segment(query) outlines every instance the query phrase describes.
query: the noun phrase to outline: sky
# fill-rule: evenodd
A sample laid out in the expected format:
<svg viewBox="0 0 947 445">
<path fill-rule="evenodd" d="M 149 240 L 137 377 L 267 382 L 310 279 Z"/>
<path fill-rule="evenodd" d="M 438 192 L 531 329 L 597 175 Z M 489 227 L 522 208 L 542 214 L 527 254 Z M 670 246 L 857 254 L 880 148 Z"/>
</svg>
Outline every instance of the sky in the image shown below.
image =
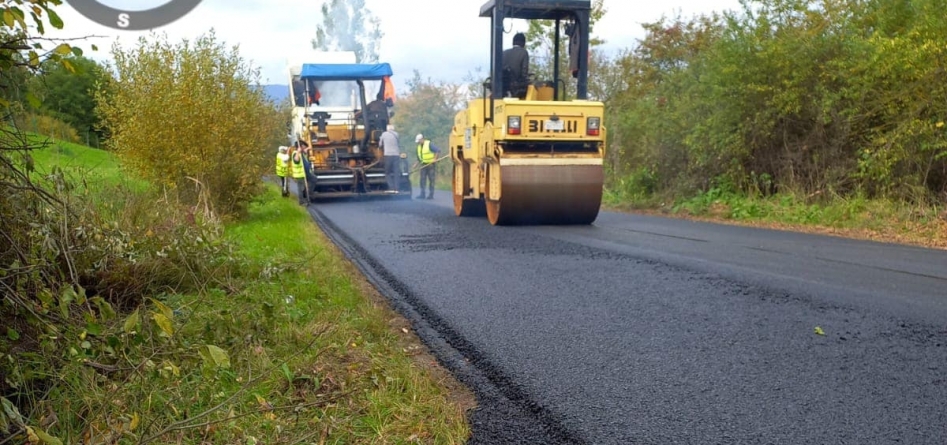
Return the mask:
<svg viewBox="0 0 947 445">
<path fill-rule="evenodd" d="M 479 17 L 479 8 L 487 0 L 365 0 L 365 5 L 381 22 L 381 30 L 384 34 L 379 51 L 380 61 L 392 65 L 396 89 L 403 88 L 405 80 L 410 79 L 416 69 L 424 79 L 460 83 L 469 74 L 489 66 L 489 19 Z M 239 46 L 239 52 L 250 64 L 261 69 L 261 84 L 288 84 L 286 67 L 289 59 L 306 58 L 306 53 L 312 51 L 311 42 L 321 21 L 320 0 L 202 0 L 195 9 L 183 18 L 152 31 L 166 35 L 171 43 L 198 37 L 213 28 L 219 41 Z M 612 52 L 633 46 L 636 40 L 645 37 L 641 24 L 679 15 L 685 18 L 708 12 L 740 9 L 739 0 L 663 0 L 657 1 L 605 0 L 606 15 L 594 26 L 593 34 L 605 40 L 604 50 Z M 68 0 L 56 9 L 65 24 L 64 29 L 46 33 L 49 38 L 85 38 L 70 43 L 83 49 L 88 57 L 103 62 L 111 61 L 111 45 L 117 41 L 127 50 L 135 46 L 139 37 L 151 35 L 149 31 L 138 32 L 108 28 L 87 19 L 69 6 Z M 169 0 L 98 0 L 101 4 L 124 10 L 140 11 L 166 4 Z M 513 34 L 526 28 L 525 21 L 512 20 L 504 42 L 508 46 Z M 91 51 L 91 44 L 98 46 L 98 51 Z"/>
</svg>

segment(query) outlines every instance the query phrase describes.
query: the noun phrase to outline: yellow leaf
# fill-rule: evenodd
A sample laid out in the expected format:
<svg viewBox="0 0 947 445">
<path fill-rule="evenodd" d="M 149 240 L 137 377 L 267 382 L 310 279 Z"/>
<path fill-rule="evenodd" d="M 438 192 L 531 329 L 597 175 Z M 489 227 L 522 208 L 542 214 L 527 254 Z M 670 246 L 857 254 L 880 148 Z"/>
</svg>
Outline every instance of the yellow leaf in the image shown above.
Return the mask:
<svg viewBox="0 0 947 445">
<path fill-rule="evenodd" d="M 205 365 L 210 366 L 212 365 L 226 369 L 230 367 L 230 362 L 228 354 L 222 349 L 214 345 L 208 345 L 201 346 L 200 350 L 200 354 L 205 361 Z"/>
<path fill-rule="evenodd" d="M 125 333 L 130 333 L 137 329 L 140 323 L 140 316 L 137 308 L 131 315 L 129 315 L 125 322 L 123 327 Z"/>
<path fill-rule="evenodd" d="M 65 55 L 69 55 L 72 51 L 71 46 L 65 43 L 61 43 L 54 50 L 55 54 Z"/>
<path fill-rule="evenodd" d="M 138 414 L 134 413 L 130 422 L 129 429 L 130 431 L 134 431 L 136 429 L 140 422 L 140 418 Z"/>
<path fill-rule="evenodd" d="M 153 318 L 156 323 L 163 332 L 169 336 L 173 335 L 173 326 L 171 320 L 162 313 L 153 312 Z"/>
<path fill-rule="evenodd" d="M 30 437 L 31 441 L 33 440 L 33 437 L 35 437 L 42 443 L 46 445 L 63 445 L 63 442 L 59 439 L 54 437 L 39 429 L 34 429 L 33 431 L 34 435 Z"/>
<path fill-rule="evenodd" d="M 825 334 L 821 327 L 816 326 L 814 329 L 815 334 L 824 336 Z"/>
<path fill-rule="evenodd" d="M 162 374 L 166 375 L 169 372 L 171 376 L 178 377 L 180 376 L 180 369 L 173 363 L 167 360 L 162 363 Z"/>
<path fill-rule="evenodd" d="M 943 126 L 946 124 L 942 121 L 935 123 L 935 126 L 938 128 L 944 127 Z"/>
<path fill-rule="evenodd" d="M 3 16 L 3 21 L 6 26 L 12 28 L 14 25 L 15 18 L 9 9 L 4 9 Z"/>
<path fill-rule="evenodd" d="M 161 312 L 169 320 L 173 319 L 173 312 L 170 308 L 159 301 L 155 299 L 152 299 L 155 305 Z"/>
</svg>

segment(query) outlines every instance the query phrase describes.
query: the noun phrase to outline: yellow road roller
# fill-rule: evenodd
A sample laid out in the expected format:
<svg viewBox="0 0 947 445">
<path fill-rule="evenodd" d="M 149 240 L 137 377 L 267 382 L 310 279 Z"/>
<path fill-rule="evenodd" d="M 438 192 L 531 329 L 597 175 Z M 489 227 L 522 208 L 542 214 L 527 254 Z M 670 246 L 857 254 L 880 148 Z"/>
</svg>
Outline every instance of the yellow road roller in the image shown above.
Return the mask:
<svg viewBox="0 0 947 445">
<path fill-rule="evenodd" d="M 586 225 L 595 222 L 601 206 L 604 178 L 603 163 L 605 147 L 604 103 L 588 100 L 589 22 L 591 4 L 590 0 L 490 0 L 481 7 L 480 16 L 491 20 L 491 69 L 480 97 L 469 101 L 466 108 L 456 115 L 449 142 L 453 166 L 453 202 L 456 216 L 486 216 L 492 225 Z M 548 20 L 555 23 L 553 79 L 540 80 L 517 74 L 503 64 L 504 23 L 507 19 Z M 560 47 L 568 39 L 569 68 L 560 74 Z M 566 91 L 563 75 L 574 77 L 575 92 Z"/>
</svg>

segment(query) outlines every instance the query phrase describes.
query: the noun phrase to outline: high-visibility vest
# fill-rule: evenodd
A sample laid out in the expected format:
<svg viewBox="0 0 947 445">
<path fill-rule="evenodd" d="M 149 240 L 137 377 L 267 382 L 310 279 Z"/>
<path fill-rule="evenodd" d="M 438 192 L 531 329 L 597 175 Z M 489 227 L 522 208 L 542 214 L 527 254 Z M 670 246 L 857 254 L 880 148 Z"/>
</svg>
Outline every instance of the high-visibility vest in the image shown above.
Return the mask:
<svg viewBox="0 0 947 445">
<path fill-rule="evenodd" d="M 418 159 L 424 164 L 429 164 L 435 160 L 435 155 L 430 149 L 430 140 L 424 140 L 422 144 L 418 144 L 417 149 L 418 155 Z"/>
<path fill-rule="evenodd" d="M 292 177 L 298 179 L 305 178 L 305 166 L 301 158 L 301 154 L 299 162 L 295 161 L 295 155 L 292 160 Z"/>
<path fill-rule="evenodd" d="M 286 164 L 282 158 L 282 154 L 278 153 L 276 157 L 276 172 L 277 176 L 281 177 L 285 177 L 287 174 L 287 169 L 288 169 Z"/>
</svg>

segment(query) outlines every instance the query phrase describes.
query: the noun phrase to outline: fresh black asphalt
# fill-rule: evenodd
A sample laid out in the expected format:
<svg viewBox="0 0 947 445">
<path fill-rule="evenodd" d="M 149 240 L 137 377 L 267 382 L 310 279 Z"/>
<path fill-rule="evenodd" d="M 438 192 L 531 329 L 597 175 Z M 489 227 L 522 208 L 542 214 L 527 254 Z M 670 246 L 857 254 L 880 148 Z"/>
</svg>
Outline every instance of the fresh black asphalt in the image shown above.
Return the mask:
<svg viewBox="0 0 947 445">
<path fill-rule="evenodd" d="M 455 218 L 447 191 L 433 200 L 351 200 L 313 204 L 309 209 L 318 223 L 415 327 L 440 360 L 478 395 L 478 407 L 471 417 L 474 444 L 947 444 L 947 252 L 829 237 L 603 212 L 591 227 L 493 227 L 483 218 Z"/>
</svg>

